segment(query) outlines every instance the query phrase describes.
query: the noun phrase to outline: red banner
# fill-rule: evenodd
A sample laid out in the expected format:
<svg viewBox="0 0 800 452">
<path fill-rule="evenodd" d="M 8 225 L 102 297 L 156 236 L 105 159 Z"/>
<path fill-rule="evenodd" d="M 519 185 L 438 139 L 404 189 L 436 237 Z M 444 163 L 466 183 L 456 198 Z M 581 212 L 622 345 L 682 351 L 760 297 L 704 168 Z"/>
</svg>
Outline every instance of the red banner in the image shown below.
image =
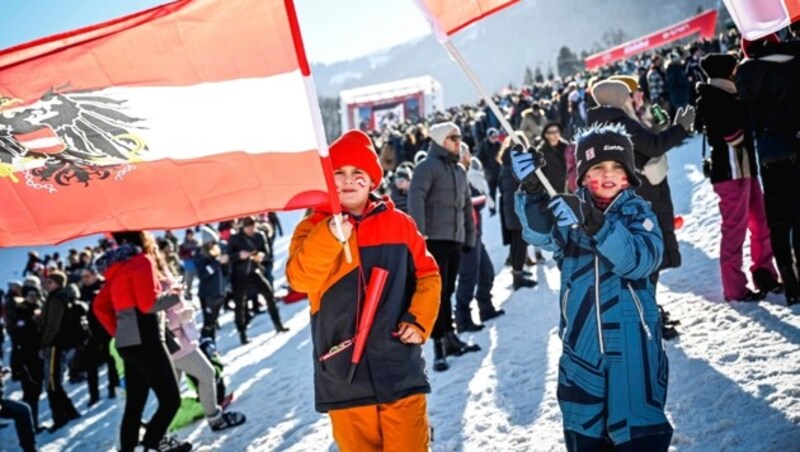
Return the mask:
<svg viewBox="0 0 800 452">
<path fill-rule="evenodd" d="M 717 16 L 717 10 L 708 10 L 698 15 L 648 35 L 627 42 L 602 52 L 590 56 L 585 59 L 586 68 L 590 70 L 657 48 L 669 43 L 698 33 L 704 38 L 710 38 L 714 36 Z"/>
<path fill-rule="evenodd" d="M 333 192 L 323 169 L 312 105 L 308 95 L 309 73 L 291 0 L 180 0 L 129 16 L 0 51 L 0 246 L 48 244 L 98 232 L 181 227 L 269 210 L 298 209 L 328 202 Z"/>
</svg>

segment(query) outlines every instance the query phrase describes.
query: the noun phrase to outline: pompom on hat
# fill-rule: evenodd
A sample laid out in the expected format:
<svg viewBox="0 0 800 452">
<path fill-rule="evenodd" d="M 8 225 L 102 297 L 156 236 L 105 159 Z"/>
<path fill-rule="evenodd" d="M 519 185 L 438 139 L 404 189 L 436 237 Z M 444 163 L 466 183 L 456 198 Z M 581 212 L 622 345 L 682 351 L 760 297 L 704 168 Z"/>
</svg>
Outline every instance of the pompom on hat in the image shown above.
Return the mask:
<svg viewBox="0 0 800 452">
<path fill-rule="evenodd" d="M 330 145 L 329 149 L 331 161 L 334 170 L 350 165 L 358 168 L 366 172 L 370 178 L 372 183 L 376 188 L 380 184 L 383 178 L 383 171 L 381 167 L 377 153 L 375 151 L 370 138 L 365 133 L 358 130 L 352 130 L 345 133 Z"/>
</svg>

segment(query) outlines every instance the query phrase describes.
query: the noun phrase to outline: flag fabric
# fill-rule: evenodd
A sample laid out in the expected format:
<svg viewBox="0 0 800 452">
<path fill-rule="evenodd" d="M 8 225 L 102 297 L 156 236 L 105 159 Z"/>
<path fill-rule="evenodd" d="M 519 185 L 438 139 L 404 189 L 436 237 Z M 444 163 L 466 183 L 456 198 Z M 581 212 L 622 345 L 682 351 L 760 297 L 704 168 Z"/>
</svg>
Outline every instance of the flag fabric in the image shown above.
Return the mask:
<svg viewBox="0 0 800 452">
<path fill-rule="evenodd" d="M 0 246 L 47 244 L 97 232 L 181 227 L 269 210 L 297 209 L 331 202 L 331 179 L 323 172 L 328 148 L 313 118 L 319 109 L 307 94 L 313 86 L 291 0 L 181 0 L 108 22 L 27 43 L 0 52 Z"/>
<path fill-rule="evenodd" d="M 800 0 L 724 0 L 725 5 L 741 34 L 745 39 L 755 40 L 780 30 L 800 20 Z"/>
<path fill-rule="evenodd" d="M 715 33 L 717 11 L 712 9 L 655 32 L 624 43 L 609 49 L 590 56 L 585 59 L 585 66 L 589 71 L 597 68 L 665 45 L 669 43 L 697 33 L 704 38 L 712 38 Z"/>
<path fill-rule="evenodd" d="M 444 42 L 451 36 L 475 22 L 516 3 L 521 0 L 415 0 L 418 6 L 423 12 L 430 23 L 439 41 Z"/>
</svg>

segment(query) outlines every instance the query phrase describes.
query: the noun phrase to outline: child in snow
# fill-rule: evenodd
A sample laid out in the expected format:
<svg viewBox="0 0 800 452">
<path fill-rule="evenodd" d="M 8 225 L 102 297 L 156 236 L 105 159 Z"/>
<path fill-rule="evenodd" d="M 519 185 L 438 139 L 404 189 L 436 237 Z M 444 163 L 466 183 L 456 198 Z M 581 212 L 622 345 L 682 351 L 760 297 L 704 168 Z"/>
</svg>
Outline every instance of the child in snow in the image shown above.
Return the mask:
<svg viewBox="0 0 800 452">
<path fill-rule="evenodd" d="M 576 148 L 577 174 L 581 187 L 573 194 L 559 194 L 550 201 L 533 170 L 544 160 L 539 153 L 515 152 L 512 158 L 515 177 L 521 182 L 522 190 L 516 194 L 516 211 L 524 227 L 524 237 L 530 243 L 552 251 L 561 270 L 561 317 L 560 334 L 563 343 L 557 395 L 562 412 L 567 449 L 571 451 L 622 450 L 667 451 L 673 431 L 664 413 L 668 376 L 667 358 L 662 345 L 660 318 L 655 301 L 655 290 L 649 276 L 658 269 L 663 251 L 663 241 L 656 217 L 647 203 L 628 187 L 640 185 L 634 170 L 632 142 L 620 125 L 598 125 L 578 135 Z"/>
<path fill-rule="evenodd" d="M 293 289 L 307 293 L 311 306 L 311 328 L 314 356 L 315 401 L 317 411 L 330 413 L 334 437 L 341 451 L 383 450 L 428 451 L 429 432 L 425 394 L 430 392 L 421 345 L 430 335 L 438 310 L 441 281 L 437 264 L 427 251 L 425 242 L 410 217 L 396 209 L 388 197 L 380 198 L 371 193 L 381 182 L 382 171 L 369 137 L 360 131 L 349 131 L 330 146 L 330 153 L 336 185 L 345 218 L 343 228 L 353 263 L 347 263 L 330 211 L 315 210 L 297 226 L 291 242 L 286 271 L 287 278 Z M 374 268 L 383 268 L 389 273 L 361 360 L 350 384 L 348 374 L 354 347 L 347 344 L 355 334 L 365 295 L 365 286 Z"/>
</svg>

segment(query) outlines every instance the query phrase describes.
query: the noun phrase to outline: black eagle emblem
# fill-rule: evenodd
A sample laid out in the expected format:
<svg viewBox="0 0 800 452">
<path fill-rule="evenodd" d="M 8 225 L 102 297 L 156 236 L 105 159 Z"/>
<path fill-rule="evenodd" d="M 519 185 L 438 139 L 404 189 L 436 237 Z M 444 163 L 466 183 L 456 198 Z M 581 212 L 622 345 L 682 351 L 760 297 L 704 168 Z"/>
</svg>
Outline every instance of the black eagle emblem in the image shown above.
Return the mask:
<svg viewBox="0 0 800 452">
<path fill-rule="evenodd" d="M 116 98 L 101 91 L 63 91 L 64 87 L 49 89 L 39 100 L 27 105 L 17 99 L 0 95 L 0 177 L 5 176 L 18 181 L 13 172 L 24 171 L 29 172 L 37 182 L 53 182 L 62 186 L 81 183 L 87 186 L 93 180 L 102 180 L 119 171 L 132 162 L 136 162 L 147 149 L 146 143 L 136 135 L 135 130 L 144 128 L 136 125 L 143 120 L 124 113 L 126 100 Z"/>
</svg>

